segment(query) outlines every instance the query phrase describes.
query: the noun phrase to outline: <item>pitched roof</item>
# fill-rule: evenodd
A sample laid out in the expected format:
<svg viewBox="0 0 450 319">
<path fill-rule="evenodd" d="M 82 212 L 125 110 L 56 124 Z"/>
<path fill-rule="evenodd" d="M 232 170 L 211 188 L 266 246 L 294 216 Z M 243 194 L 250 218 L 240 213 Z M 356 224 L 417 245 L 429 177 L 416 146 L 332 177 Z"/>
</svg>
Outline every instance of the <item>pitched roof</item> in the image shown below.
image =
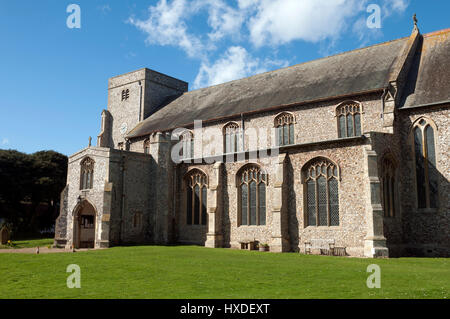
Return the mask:
<svg viewBox="0 0 450 319">
<path fill-rule="evenodd" d="M 410 70 L 407 79 L 402 99 L 401 106 L 405 108 L 415 106 L 446 101 L 450 101 L 450 29 L 448 29 L 424 35 L 422 40 L 417 50 Z"/>
<path fill-rule="evenodd" d="M 332 56 L 293 66 L 210 87 L 187 92 L 175 99 L 140 123 L 129 133 L 128 137 L 142 136 L 157 131 L 163 131 L 190 124 L 197 120 L 207 120 L 267 109 L 273 107 L 317 100 L 339 96 L 355 94 L 382 89 L 388 86 L 388 81 L 390 72 L 406 44 L 408 37 Z"/>
</svg>

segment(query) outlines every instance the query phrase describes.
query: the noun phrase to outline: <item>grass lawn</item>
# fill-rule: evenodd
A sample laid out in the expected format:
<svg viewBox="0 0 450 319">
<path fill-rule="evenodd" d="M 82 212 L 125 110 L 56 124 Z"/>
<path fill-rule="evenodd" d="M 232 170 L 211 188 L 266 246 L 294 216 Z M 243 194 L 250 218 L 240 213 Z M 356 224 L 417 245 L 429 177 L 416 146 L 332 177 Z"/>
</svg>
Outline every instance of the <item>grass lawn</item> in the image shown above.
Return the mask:
<svg viewBox="0 0 450 319">
<path fill-rule="evenodd" d="M 46 247 L 53 244 L 54 239 L 53 238 L 49 238 L 47 239 L 41 239 L 21 240 L 17 240 L 19 241 L 12 240 L 12 246 L 6 245 L 0 245 L 0 249 L 14 249 L 27 248 L 42 247 Z"/>
<path fill-rule="evenodd" d="M 377 260 L 336 257 L 303 255 L 296 253 L 275 254 L 266 252 L 218 249 L 190 246 L 167 247 L 155 246 L 142 246 L 138 247 L 118 247 L 105 250 L 70 253 L 50 254 L 0 254 L 0 298 L 195 298 L 378 298 L 450 298 L 450 259 L 440 259 L 410 258 Z M 70 264 L 78 264 L 81 268 L 81 289 L 69 289 L 66 285 L 67 276 L 66 267 Z M 370 274 L 366 272 L 367 266 L 374 263 L 381 267 L 381 289 L 368 289 L 366 285 L 367 278 Z"/>
</svg>

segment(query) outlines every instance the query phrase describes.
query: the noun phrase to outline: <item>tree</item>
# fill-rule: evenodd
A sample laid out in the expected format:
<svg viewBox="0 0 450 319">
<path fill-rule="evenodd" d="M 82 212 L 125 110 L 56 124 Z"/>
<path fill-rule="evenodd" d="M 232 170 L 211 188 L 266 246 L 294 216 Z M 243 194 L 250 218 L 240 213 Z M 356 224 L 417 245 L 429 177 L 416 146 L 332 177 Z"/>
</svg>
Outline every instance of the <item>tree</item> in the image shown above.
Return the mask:
<svg viewBox="0 0 450 319">
<path fill-rule="evenodd" d="M 0 217 L 13 224 L 13 232 L 25 233 L 35 232 L 43 228 L 48 228 L 53 225 L 58 214 L 59 200 L 59 195 L 66 183 L 67 167 L 68 158 L 64 155 L 53 151 L 42 151 L 30 155 L 13 150 L 0 150 Z"/>
</svg>

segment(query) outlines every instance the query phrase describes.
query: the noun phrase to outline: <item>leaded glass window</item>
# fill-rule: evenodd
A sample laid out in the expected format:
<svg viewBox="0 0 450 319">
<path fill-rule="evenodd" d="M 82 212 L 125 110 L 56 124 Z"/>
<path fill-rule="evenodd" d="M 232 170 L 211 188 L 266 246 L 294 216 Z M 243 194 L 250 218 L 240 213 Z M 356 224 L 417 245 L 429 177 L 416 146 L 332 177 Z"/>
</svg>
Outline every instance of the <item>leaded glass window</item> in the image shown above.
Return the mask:
<svg viewBox="0 0 450 319">
<path fill-rule="evenodd" d="M 83 190 L 87 189 L 91 189 L 93 188 L 94 168 L 94 162 L 91 158 L 87 157 L 81 162 L 81 166 L 80 171 L 81 169 L 80 180 L 80 189 Z"/>
<path fill-rule="evenodd" d="M 224 127 L 224 145 L 225 153 L 230 153 L 241 152 L 243 149 L 242 145 L 243 143 L 242 137 L 243 138 L 242 132 L 238 124 L 237 124 L 233 122 L 228 124 Z"/>
<path fill-rule="evenodd" d="M 148 139 L 147 138 L 144 142 L 144 154 L 150 154 L 150 140 Z"/>
<path fill-rule="evenodd" d="M 427 119 L 420 119 L 415 125 L 413 129 L 414 151 L 416 179 L 417 198 L 418 208 L 438 208 L 438 173 L 436 167 L 435 140 L 434 136 L 435 132 L 433 127 Z"/>
<path fill-rule="evenodd" d="M 338 132 L 339 138 L 344 138 L 348 137 L 361 136 L 361 111 L 362 113 L 361 106 L 357 103 L 350 103 L 352 104 L 347 104 L 339 106 L 336 112 L 336 115 L 338 119 Z"/>
<path fill-rule="evenodd" d="M 202 172 L 196 169 L 195 169 L 186 176 L 187 201 L 186 199 L 186 220 L 188 225 L 206 225 L 207 221 L 207 176 Z"/>
<path fill-rule="evenodd" d="M 266 225 L 266 197 L 267 175 L 256 165 L 248 165 L 238 174 L 239 206 L 239 225 Z"/>
<path fill-rule="evenodd" d="M 314 160 L 304 168 L 303 172 L 305 189 L 305 201 L 306 221 L 308 226 L 339 226 L 339 206 L 338 173 L 338 169 L 336 165 L 325 159 L 318 159 Z"/>
<path fill-rule="evenodd" d="M 382 164 L 381 171 L 382 175 L 380 181 L 381 179 L 381 184 L 383 197 L 382 199 L 384 214 L 385 217 L 394 217 L 396 208 L 395 192 L 396 186 L 395 177 L 396 167 L 391 159 L 388 156 L 383 159 Z"/>
<path fill-rule="evenodd" d="M 276 138 L 279 147 L 280 146 L 289 145 L 294 144 L 294 116 L 289 113 L 282 113 L 275 118 Z"/>
<path fill-rule="evenodd" d="M 182 147 L 181 150 L 181 158 L 183 159 L 187 159 L 194 158 L 194 137 L 191 131 L 185 131 L 181 136 Z"/>
</svg>

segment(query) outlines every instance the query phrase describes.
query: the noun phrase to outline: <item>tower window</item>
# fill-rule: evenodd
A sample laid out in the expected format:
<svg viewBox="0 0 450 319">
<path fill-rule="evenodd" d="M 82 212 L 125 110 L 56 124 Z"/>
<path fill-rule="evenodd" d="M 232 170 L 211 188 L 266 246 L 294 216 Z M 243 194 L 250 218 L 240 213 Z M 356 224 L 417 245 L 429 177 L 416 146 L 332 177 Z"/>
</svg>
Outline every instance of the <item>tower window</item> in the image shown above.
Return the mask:
<svg viewBox="0 0 450 319">
<path fill-rule="evenodd" d="M 129 89 L 125 89 L 127 90 L 122 90 L 122 101 L 127 100 L 129 97 Z"/>
</svg>

